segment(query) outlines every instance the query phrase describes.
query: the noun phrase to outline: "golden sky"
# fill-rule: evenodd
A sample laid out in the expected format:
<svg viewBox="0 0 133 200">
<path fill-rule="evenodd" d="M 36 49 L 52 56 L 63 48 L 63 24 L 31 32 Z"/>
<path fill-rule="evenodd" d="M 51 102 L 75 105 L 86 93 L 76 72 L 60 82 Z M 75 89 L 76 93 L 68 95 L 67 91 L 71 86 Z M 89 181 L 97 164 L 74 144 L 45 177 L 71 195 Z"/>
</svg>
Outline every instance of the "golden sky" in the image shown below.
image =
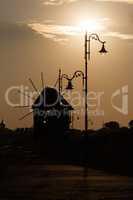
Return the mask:
<svg viewBox="0 0 133 200">
<path fill-rule="evenodd" d="M 9 87 L 23 85 L 31 87 L 27 79 L 31 77 L 35 82 L 38 88 L 41 88 L 40 74 L 43 70 L 44 74 L 45 84 L 53 86 L 57 77 L 59 67 L 63 68 L 63 72 L 71 74 L 77 69 L 84 70 L 84 39 L 83 28 L 87 22 L 90 32 L 94 31 L 99 33 L 101 38 L 107 41 L 106 46 L 109 52 L 107 56 L 101 56 L 97 53 L 100 47 L 98 43 L 92 42 L 92 53 L 91 60 L 88 71 L 89 71 L 89 89 L 93 91 L 102 91 L 105 93 L 102 106 L 105 112 L 104 116 L 93 119 L 97 127 L 101 126 L 103 121 L 116 120 L 120 121 L 121 124 L 126 125 L 133 115 L 133 108 L 132 104 L 133 100 L 132 68 L 133 58 L 132 54 L 133 50 L 133 0 L 57 0 L 0 0 L 0 70 L 1 68 L 0 78 L 1 82 L 0 87 L 1 98 L 0 99 L 0 117 L 5 119 L 9 127 L 20 127 L 27 126 L 32 124 L 32 116 L 23 121 L 18 120 L 23 114 L 27 113 L 27 109 L 17 110 L 7 105 L 4 95 Z M 112 108 L 110 101 L 110 97 L 117 89 L 121 89 L 124 85 L 128 85 L 129 91 L 129 115 L 124 115 Z M 14 93 L 12 98 L 17 101 L 17 94 Z M 121 105 L 121 97 L 117 103 Z M 95 26 L 91 26 L 93 22 Z"/>
</svg>

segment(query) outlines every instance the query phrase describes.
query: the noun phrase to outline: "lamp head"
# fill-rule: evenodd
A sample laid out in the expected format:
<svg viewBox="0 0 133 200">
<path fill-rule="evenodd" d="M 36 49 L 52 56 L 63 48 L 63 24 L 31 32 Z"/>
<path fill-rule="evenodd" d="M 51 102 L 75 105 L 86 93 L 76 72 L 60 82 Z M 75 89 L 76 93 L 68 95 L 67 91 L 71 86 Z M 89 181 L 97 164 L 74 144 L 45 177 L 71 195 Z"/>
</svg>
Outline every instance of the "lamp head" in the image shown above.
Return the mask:
<svg viewBox="0 0 133 200">
<path fill-rule="evenodd" d="M 103 42 L 101 50 L 100 49 L 99 53 L 104 54 L 108 53 L 108 52 L 105 48 L 105 42 Z"/>
<path fill-rule="evenodd" d="M 72 80 L 68 80 L 68 87 L 67 85 L 66 90 L 73 90 L 74 88 L 72 84 Z"/>
</svg>

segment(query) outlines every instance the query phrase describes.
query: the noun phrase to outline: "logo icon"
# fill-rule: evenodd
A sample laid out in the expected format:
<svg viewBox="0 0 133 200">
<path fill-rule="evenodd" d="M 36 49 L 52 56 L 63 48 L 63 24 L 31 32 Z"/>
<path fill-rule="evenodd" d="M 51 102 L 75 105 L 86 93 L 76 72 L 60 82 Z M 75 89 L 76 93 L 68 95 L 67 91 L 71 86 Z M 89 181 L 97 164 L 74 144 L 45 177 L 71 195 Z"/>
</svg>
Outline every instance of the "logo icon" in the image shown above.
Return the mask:
<svg viewBox="0 0 133 200">
<path fill-rule="evenodd" d="M 112 107 L 120 113 L 124 115 L 128 115 L 128 85 L 127 85 L 125 86 L 124 86 L 120 89 L 119 89 L 113 93 L 111 99 Z M 122 98 L 122 105 L 118 106 L 115 105 L 114 100 L 117 98 L 120 97 Z"/>
</svg>

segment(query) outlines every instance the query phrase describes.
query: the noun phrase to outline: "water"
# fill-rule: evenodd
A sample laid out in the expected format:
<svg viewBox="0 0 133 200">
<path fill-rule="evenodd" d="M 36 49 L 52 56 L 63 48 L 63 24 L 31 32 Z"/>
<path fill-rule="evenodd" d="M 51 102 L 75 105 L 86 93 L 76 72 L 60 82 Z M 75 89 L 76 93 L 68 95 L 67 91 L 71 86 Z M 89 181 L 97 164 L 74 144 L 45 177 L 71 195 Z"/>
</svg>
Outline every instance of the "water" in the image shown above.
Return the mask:
<svg viewBox="0 0 133 200">
<path fill-rule="evenodd" d="M 8 171 L 7 169 L 6 177 L 1 181 L 0 188 L 0 199 L 22 199 L 26 200 L 33 199 L 41 200 L 39 199 L 48 200 L 107 200 L 128 200 L 133 199 L 133 178 L 124 176 L 111 175 L 98 170 L 88 169 L 88 176 L 84 178 L 84 171 L 82 167 L 76 167 L 68 165 L 53 165 L 30 163 L 32 164 L 22 164 L 17 165 L 12 165 L 8 166 Z"/>
</svg>

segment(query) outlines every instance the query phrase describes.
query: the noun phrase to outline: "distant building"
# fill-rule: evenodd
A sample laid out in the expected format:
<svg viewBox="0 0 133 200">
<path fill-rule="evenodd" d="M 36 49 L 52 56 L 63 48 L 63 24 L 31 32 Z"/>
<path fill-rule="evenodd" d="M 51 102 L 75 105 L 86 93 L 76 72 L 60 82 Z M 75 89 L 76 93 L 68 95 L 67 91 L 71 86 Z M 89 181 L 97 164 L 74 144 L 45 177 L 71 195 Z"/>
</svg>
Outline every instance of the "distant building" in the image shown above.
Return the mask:
<svg viewBox="0 0 133 200">
<path fill-rule="evenodd" d="M 34 116 L 33 115 L 34 121 L 34 130 L 35 136 L 37 136 L 46 132 L 48 132 L 56 135 L 58 133 L 62 133 L 70 128 L 71 120 L 71 112 L 73 109 L 71 105 L 66 101 L 62 95 L 60 95 L 58 91 L 54 88 L 46 87 L 37 98 L 35 101 L 33 107 L 32 105 Z"/>
</svg>

